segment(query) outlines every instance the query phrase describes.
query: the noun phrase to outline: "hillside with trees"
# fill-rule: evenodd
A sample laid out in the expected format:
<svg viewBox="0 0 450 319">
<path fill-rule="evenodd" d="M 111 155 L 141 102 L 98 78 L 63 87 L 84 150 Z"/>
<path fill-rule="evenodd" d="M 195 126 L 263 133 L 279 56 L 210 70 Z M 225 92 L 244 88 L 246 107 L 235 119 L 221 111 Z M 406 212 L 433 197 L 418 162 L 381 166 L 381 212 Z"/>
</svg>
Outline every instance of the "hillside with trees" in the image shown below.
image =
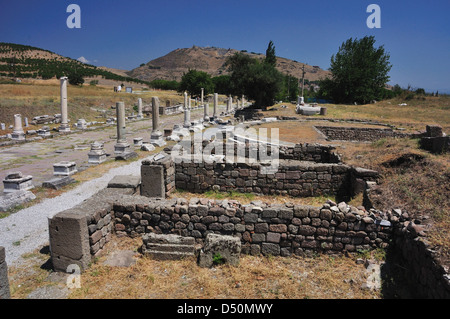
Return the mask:
<svg viewBox="0 0 450 319">
<path fill-rule="evenodd" d="M 80 78 L 100 76 L 105 79 L 138 83 L 143 84 L 148 84 L 148 82 L 130 77 L 117 74 L 96 66 L 84 63 L 70 58 L 64 57 L 53 52 L 46 50 L 26 45 L 0 42 L 0 76 L 15 78 L 23 78 L 46 79 L 58 78 L 65 76 L 76 79 L 75 82 L 80 83 Z"/>
</svg>

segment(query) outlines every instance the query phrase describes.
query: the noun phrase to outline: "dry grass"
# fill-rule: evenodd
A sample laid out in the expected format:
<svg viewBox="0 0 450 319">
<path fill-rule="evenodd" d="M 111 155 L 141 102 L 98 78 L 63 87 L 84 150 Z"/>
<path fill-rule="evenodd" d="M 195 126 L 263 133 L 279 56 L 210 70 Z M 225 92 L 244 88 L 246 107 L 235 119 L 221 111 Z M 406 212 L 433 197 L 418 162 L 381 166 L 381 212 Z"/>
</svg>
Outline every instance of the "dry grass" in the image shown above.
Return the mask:
<svg viewBox="0 0 450 319">
<path fill-rule="evenodd" d="M 68 85 L 68 116 L 73 121 L 83 118 L 89 121 L 97 120 L 98 113 L 95 109 L 111 111 L 111 106 L 114 106 L 116 102 L 123 101 L 127 109 L 131 112 L 134 105 L 137 105 L 137 99 L 142 97 L 144 105 L 151 103 L 152 96 L 158 96 L 162 104 L 167 100 L 178 103 L 183 101 L 183 97 L 179 94 L 173 91 L 156 91 L 148 90 L 139 95 L 126 93 L 117 93 L 113 91 L 113 86 L 108 87 L 102 86 L 95 86 L 85 85 L 81 87 Z M 58 82 L 50 80 L 44 84 L 0 84 L 0 122 L 13 124 L 14 114 L 22 114 L 22 118 L 28 117 L 30 122 L 33 117 L 46 114 L 51 115 L 60 113 L 60 88 Z"/>
<path fill-rule="evenodd" d="M 212 268 L 200 268 L 192 258 L 179 261 L 158 261 L 137 255 L 136 264 L 127 268 L 111 267 L 103 264 L 107 256 L 100 257 L 81 277 L 81 288 L 72 291 L 69 298 L 74 299 L 206 299 L 224 298 L 229 299 L 301 299 L 305 298 L 324 299 L 363 299 L 380 298 L 380 292 L 361 289 L 367 275 L 363 265 L 357 265 L 353 258 L 342 256 L 331 256 L 319 255 L 315 257 L 266 257 L 242 256 L 239 266 L 222 265 Z M 141 244 L 141 240 L 128 238 L 109 244 L 111 251 L 121 249 L 138 249 Z"/>
<path fill-rule="evenodd" d="M 260 201 L 267 204 L 288 204 L 305 205 L 320 206 L 324 204 L 327 199 L 336 200 L 334 195 L 327 196 L 305 197 L 294 197 L 287 195 L 267 195 L 248 193 L 242 193 L 234 191 L 226 192 L 207 191 L 207 192 L 200 194 L 178 189 L 171 194 L 169 198 L 178 198 L 180 197 L 189 200 L 193 198 L 206 198 L 218 200 L 235 200 L 240 202 L 238 203 L 245 205 L 255 201 Z"/>
<path fill-rule="evenodd" d="M 327 109 L 327 118 L 342 119 L 362 119 L 376 121 L 404 128 L 408 131 L 424 130 L 426 124 L 434 124 L 441 125 L 445 131 L 450 131 L 450 96 L 444 95 L 437 97 L 431 97 L 415 98 L 407 101 L 397 98 L 379 102 L 375 104 L 359 105 L 344 105 L 328 104 L 324 105 Z M 306 116 L 295 114 L 295 105 L 288 103 L 283 103 L 272 106 L 278 110 L 274 111 L 269 110 L 264 112 L 265 116 L 295 116 L 299 118 L 305 118 Z M 288 108 L 281 108 L 280 105 L 286 105 Z M 319 118 L 324 116 L 316 115 Z M 408 104 L 400 106 L 404 103 Z"/>
</svg>

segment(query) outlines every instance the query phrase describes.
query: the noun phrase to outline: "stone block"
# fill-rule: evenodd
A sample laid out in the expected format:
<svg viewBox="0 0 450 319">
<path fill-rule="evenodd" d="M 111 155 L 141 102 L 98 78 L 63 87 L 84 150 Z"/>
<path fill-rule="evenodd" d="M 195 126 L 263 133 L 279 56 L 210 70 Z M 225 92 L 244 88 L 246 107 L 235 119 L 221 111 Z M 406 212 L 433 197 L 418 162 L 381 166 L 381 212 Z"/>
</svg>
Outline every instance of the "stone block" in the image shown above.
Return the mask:
<svg viewBox="0 0 450 319">
<path fill-rule="evenodd" d="M 3 299 L 10 299 L 10 292 L 8 274 L 7 264 L 5 260 L 5 248 L 0 246 L 0 300 Z"/>
<path fill-rule="evenodd" d="M 261 248 L 261 252 L 263 255 L 267 255 L 276 256 L 280 255 L 281 250 L 279 245 L 274 243 L 262 243 Z"/>
<path fill-rule="evenodd" d="M 235 266 L 239 264 L 239 261 L 241 249 L 241 242 L 238 237 L 218 235 L 219 234 L 208 234 L 205 240 L 205 244 L 200 254 L 198 263 L 200 267 L 212 267 L 216 263 L 226 263 Z"/>
<path fill-rule="evenodd" d="M 77 167 L 75 162 L 62 161 L 62 162 L 57 163 L 53 164 L 54 171 L 54 175 L 57 176 L 69 176 L 76 173 L 77 171 Z"/>
<path fill-rule="evenodd" d="M 164 171 L 163 166 L 159 165 L 141 165 L 141 195 L 143 196 L 150 197 L 165 198 L 165 190 Z"/>
<path fill-rule="evenodd" d="M 107 187 L 110 188 L 128 188 L 132 189 L 136 192 L 140 186 L 141 180 L 140 176 L 126 175 L 117 175 L 109 182 Z"/>
<path fill-rule="evenodd" d="M 87 222 L 85 213 L 75 209 L 70 209 L 59 213 L 49 220 L 49 235 L 51 256 L 54 270 L 57 271 L 66 272 L 67 267 L 72 264 L 76 264 L 83 270 L 87 268 L 91 260 L 89 238 Z"/>
</svg>

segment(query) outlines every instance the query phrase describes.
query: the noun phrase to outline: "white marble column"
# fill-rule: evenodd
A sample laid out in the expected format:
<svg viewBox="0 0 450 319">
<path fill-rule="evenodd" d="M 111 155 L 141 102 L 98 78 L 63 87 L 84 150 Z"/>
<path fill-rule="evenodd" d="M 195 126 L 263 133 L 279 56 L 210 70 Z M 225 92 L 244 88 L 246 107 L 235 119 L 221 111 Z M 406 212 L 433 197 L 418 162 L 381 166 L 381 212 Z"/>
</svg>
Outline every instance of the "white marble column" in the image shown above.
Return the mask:
<svg viewBox="0 0 450 319">
<path fill-rule="evenodd" d="M 184 94 L 184 122 L 183 127 L 189 127 L 191 126 L 190 117 L 190 98 L 188 98 L 188 95 L 186 91 Z"/>
<path fill-rule="evenodd" d="M 159 129 L 159 109 L 160 105 L 158 97 L 152 97 L 152 131 L 150 141 L 150 143 L 156 146 L 164 146 L 166 143 L 163 138 L 163 134 L 162 133 Z"/>
<path fill-rule="evenodd" d="M 138 112 L 137 117 L 138 119 L 142 119 L 143 117 L 143 108 L 142 99 L 140 98 L 138 98 Z"/>
<path fill-rule="evenodd" d="M 214 93 L 213 106 L 214 107 L 213 110 L 213 117 L 216 118 L 217 118 L 217 113 L 218 109 L 217 111 L 218 105 L 218 93 Z"/>
<path fill-rule="evenodd" d="M 206 103 L 204 106 L 204 121 L 209 122 L 210 119 L 209 114 L 209 103 Z"/>
<path fill-rule="evenodd" d="M 116 105 L 117 128 L 117 142 L 115 145 L 115 154 L 120 154 L 125 152 L 129 150 L 130 146 L 127 142 L 126 137 L 125 113 L 125 107 L 124 102 L 117 102 Z"/>
<path fill-rule="evenodd" d="M 201 88 L 201 105 L 204 105 L 204 88 Z"/>
<path fill-rule="evenodd" d="M 61 122 L 59 128 L 59 132 L 68 132 L 70 131 L 70 127 L 68 123 L 68 118 L 67 97 L 67 86 L 68 78 L 66 77 L 61 77 L 60 80 L 60 87 L 61 107 Z"/>
<path fill-rule="evenodd" d="M 22 125 L 22 119 L 21 114 L 15 114 L 14 117 L 14 124 L 13 131 L 11 135 L 11 138 L 15 140 L 24 140 L 25 138 L 25 136 Z"/>
</svg>

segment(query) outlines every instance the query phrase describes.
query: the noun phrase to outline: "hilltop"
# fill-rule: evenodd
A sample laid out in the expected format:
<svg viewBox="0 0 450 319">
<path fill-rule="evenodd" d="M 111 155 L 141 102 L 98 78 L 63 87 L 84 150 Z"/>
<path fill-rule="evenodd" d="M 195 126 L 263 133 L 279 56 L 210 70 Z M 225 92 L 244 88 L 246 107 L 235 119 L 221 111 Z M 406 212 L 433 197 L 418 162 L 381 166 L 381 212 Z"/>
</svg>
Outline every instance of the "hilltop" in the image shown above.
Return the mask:
<svg viewBox="0 0 450 319">
<path fill-rule="evenodd" d="M 51 51 L 31 46 L 11 43 L 0 42 L 0 76 L 20 78 L 44 79 L 53 79 L 76 72 L 86 78 L 101 78 L 109 80 L 143 83 L 143 81 L 131 78 L 123 70 L 119 70 L 87 64 L 71 58 L 65 57 Z"/>
<path fill-rule="evenodd" d="M 227 58 L 238 52 L 246 54 L 254 58 L 263 59 L 266 55 L 243 50 L 227 49 L 212 47 L 199 47 L 194 45 L 192 48 L 178 48 L 163 56 L 148 62 L 126 73 L 132 77 L 147 81 L 151 81 L 156 79 L 180 81 L 183 74 L 190 69 L 195 69 L 199 71 L 203 71 L 213 76 L 217 76 L 228 73 L 224 65 Z M 305 79 L 309 81 L 316 81 L 329 76 L 330 72 L 322 69 L 317 66 L 313 66 L 296 61 L 281 57 L 277 57 L 277 69 L 281 72 L 298 78 L 302 78 L 302 67 L 305 66 Z"/>
</svg>

